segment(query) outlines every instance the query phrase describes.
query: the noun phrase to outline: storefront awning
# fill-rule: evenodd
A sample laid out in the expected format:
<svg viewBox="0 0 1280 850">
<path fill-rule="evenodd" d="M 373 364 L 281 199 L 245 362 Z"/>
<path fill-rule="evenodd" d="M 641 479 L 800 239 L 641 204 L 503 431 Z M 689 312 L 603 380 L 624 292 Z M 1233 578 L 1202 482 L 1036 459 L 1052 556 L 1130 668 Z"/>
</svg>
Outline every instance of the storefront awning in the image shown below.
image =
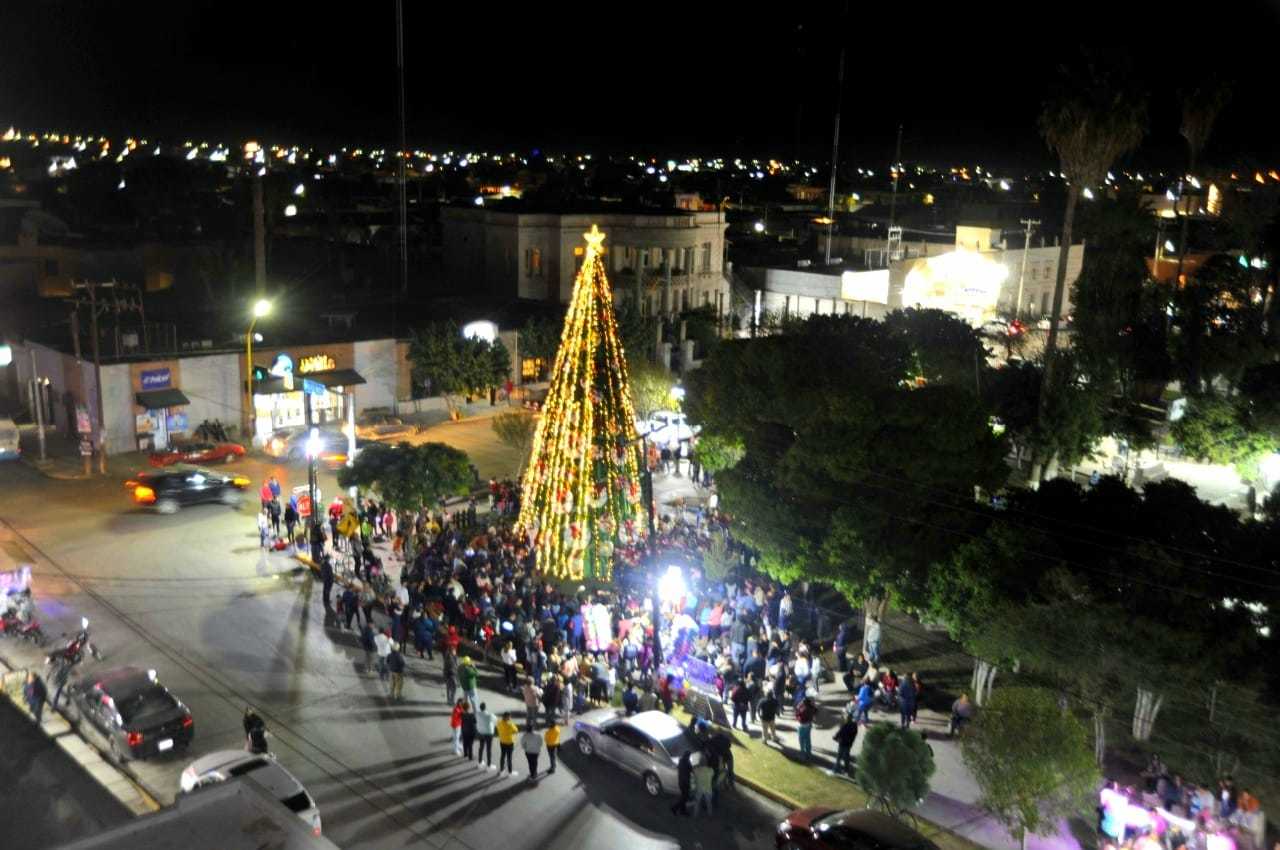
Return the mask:
<svg viewBox="0 0 1280 850">
<path fill-rule="evenodd" d="M 368 382 L 353 369 L 335 369 L 294 375 L 294 387 L 292 391 L 301 392 L 303 379 L 311 380 L 321 384 L 328 388 L 352 386 Z M 254 394 L 265 395 L 290 392 L 284 385 L 284 380 L 276 375 L 254 383 Z"/>
<path fill-rule="evenodd" d="M 160 390 L 143 391 L 136 393 L 135 398 L 138 405 L 149 410 L 156 410 L 170 407 L 190 405 L 189 399 L 178 389 L 162 389 Z"/>
</svg>

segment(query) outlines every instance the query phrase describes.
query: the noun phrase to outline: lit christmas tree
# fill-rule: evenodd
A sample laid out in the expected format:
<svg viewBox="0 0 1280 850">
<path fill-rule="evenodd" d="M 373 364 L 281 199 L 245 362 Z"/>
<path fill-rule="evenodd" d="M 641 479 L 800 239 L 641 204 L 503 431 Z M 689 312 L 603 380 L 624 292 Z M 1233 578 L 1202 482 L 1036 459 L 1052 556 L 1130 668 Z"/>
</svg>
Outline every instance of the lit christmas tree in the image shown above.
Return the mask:
<svg viewBox="0 0 1280 850">
<path fill-rule="evenodd" d="M 611 288 L 601 259 L 604 235 L 594 224 L 586 239 L 585 257 L 577 276 L 553 368 L 548 395 L 533 439 L 530 461 L 523 478 L 523 496 L 518 526 L 535 537 L 540 569 L 561 578 L 609 577 L 615 545 L 634 543 L 644 531 L 634 413 L 625 358 L 613 313 Z"/>
</svg>

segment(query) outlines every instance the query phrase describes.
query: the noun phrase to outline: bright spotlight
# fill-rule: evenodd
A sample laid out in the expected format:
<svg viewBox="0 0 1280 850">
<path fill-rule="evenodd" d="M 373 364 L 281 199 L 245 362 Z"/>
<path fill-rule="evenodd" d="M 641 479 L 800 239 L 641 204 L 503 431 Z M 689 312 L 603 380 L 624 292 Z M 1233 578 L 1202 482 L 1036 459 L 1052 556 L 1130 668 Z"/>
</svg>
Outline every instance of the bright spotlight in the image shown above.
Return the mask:
<svg viewBox="0 0 1280 850">
<path fill-rule="evenodd" d="M 674 603 L 686 595 L 686 587 L 681 568 L 671 564 L 658 583 L 658 593 L 660 601 L 664 603 Z"/>
</svg>

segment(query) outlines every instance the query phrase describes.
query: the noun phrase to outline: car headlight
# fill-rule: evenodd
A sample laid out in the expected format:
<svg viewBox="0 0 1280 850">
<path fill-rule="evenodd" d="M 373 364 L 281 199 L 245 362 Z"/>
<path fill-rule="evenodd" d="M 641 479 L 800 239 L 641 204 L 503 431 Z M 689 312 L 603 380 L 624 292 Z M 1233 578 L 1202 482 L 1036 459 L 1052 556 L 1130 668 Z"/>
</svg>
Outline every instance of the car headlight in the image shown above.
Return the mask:
<svg viewBox="0 0 1280 850">
<path fill-rule="evenodd" d="M 791 826 L 788 820 L 784 820 L 778 824 L 776 831 L 780 834 L 786 833 L 790 830 Z"/>
</svg>

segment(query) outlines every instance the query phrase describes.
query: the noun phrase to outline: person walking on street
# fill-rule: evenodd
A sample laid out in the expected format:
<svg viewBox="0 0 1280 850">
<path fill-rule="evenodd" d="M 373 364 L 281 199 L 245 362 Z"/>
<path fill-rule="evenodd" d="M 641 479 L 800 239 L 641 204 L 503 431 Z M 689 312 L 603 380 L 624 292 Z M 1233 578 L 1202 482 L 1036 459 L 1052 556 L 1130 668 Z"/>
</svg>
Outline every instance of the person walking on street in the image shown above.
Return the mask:
<svg viewBox="0 0 1280 850">
<path fill-rule="evenodd" d="M 527 714 L 527 725 L 529 729 L 536 729 L 536 723 L 541 692 L 534 683 L 531 676 L 526 676 L 522 690 L 522 696 Z"/>
<path fill-rule="evenodd" d="M 452 742 L 455 755 L 461 756 L 463 752 L 462 743 L 462 718 L 466 710 L 465 698 L 458 698 L 455 703 L 451 712 L 449 724 L 452 731 Z"/>
<path fill-rule="evenodd" d="M 526 757 L 529 771 L 527 781 L 532 782 L 536 780 L 539 757 L 543 744 L 543 739 L 536 731 L 532 725 L 526 727 L 520 741 L 521 745 Z"/>
<path fill-rule="evenodd" d="M 816 707 L 812 698 L 806 696 L 797 708 L 795 713 L 800 752 L 807 758 L 812 757 L 812 747 L 811 738 L 812 724 L 816 715 Z"/>
<path fill-rule="evenodd" d="M 292 499 L 284 508 L 283 518 L 286 530 L 286 534 L 289 545 L 293 546 L 295 542 L 295 529 L 299 521 L 299 515 L 294 500 Z"/>
<path fill-rule="evenodd" d="M 278 539 L 280 536 L 281 515 L 282 513 L 280 503 L 276 497 L 268 505 L 268 512 L 273 535 Z"/>
<path fill-rule="evenodd" d="M 557 724 L 553 723 L 549 725 L 544 734 L 544 741 L 549 759 L 549 767 L 548 774 L 555 773 L 557 765 L 557 754 L 560 743 L 560 730 Z"/>
<path fill-rule="evenodd" d="M 851 752 L 857 737 L 859 727 L 855 719 L 846 713 L 840 726 L 834 734 L 834 739 L 837 744 L 837 754 L 833 770 L 834 774 L 844 773 L 853 776 L 853 768 Z"/>
<path fill-rule="evenodd" d="M 478 728 L 477 717 L 472 703 L 468 702 L 464 706 L 464 711 L 461 718 L 461 739 L 463 753 L 469 762 L 473 760 L 474 748 Z"/>
<path fill-rule="evenodd" d="M 260 548 L 266 549 L 268 546 L 268 540 L 270 533 L 270 526 L 268 517 L 264 506 L 264 510 L 259 513 L 257 517 L 257 525 L 260 538 Z"/>
<path fill-rule="evenodd" d="M 28 671 L 23 690 L 24 699 L 37 724 L 41 723 L 43 710 L 47 699 L 47 689 L 40 677 L 33 671 Z"/>
<path fill-rule="evenodd" d="M 358 627 L 360 622 L 358 613 L 359 609 L 358 602 L 358 596 L 353 587 L 347 585 L 340 597 L 340 601 L 341 613 L 344 618 L 344 629 L 351 629 L 353 617 Z"/>
<path fill-rule="evenodd" d="M 485 703 L 481 703 L 476 714 L 476 732 L 479 746 L 476 759 L 478 767 L 483 759 L 485 769 L 492 769 L 492 744 L 496 729 L 497 720 L 494 714 L 488 711 Z"/>
<path fill-rule="evenodd" d="M 265 515 L 268 510 L 269 504 L 274 497 L 272 491 L 269 480 L 264 480 L 262 486 L 259 491 L 260 501 L 260 512 Z"/>
<path fill-rule="evenodd" d="M 870 723 L 869 715 L 874 699 L 874 688 L 870 682 L 864 681 L 858 690 L 857 699 L 857 710 L 856 717 L 857 721 L 865 725 Z"/>
<path fill-rule="evenodd" d="M 397 700 L 403 700 L 403 691 L 405 662 L 401 650 L 401 645 L 396 642 L 391 648 L 386 660 L 386 665 L 390 673 L 390 684 L 391 698 Z"/>
<path fill-rule="evenodd" d="M 512 721 L 510 712 L 504 712 L 501 719 L 496 726 L 496 730 L 499 742 L 500 754 L 500 760 L 498 768 L 499 776 L 505 764 L 509 776 L 513 774 L 513 754 L 516 734 L 519 730 Z"/>
<path fill-rule="evenodd" d="M 760 702 L 758 708 L 758 715 L 762 729 L 762 742 L 767 744 L 771 741 L 782 747 L 782 743 L 776 731 L 776 721 L 779 709 L 779 703 L 773 689 L 769 688 Z"/>
</svg>

